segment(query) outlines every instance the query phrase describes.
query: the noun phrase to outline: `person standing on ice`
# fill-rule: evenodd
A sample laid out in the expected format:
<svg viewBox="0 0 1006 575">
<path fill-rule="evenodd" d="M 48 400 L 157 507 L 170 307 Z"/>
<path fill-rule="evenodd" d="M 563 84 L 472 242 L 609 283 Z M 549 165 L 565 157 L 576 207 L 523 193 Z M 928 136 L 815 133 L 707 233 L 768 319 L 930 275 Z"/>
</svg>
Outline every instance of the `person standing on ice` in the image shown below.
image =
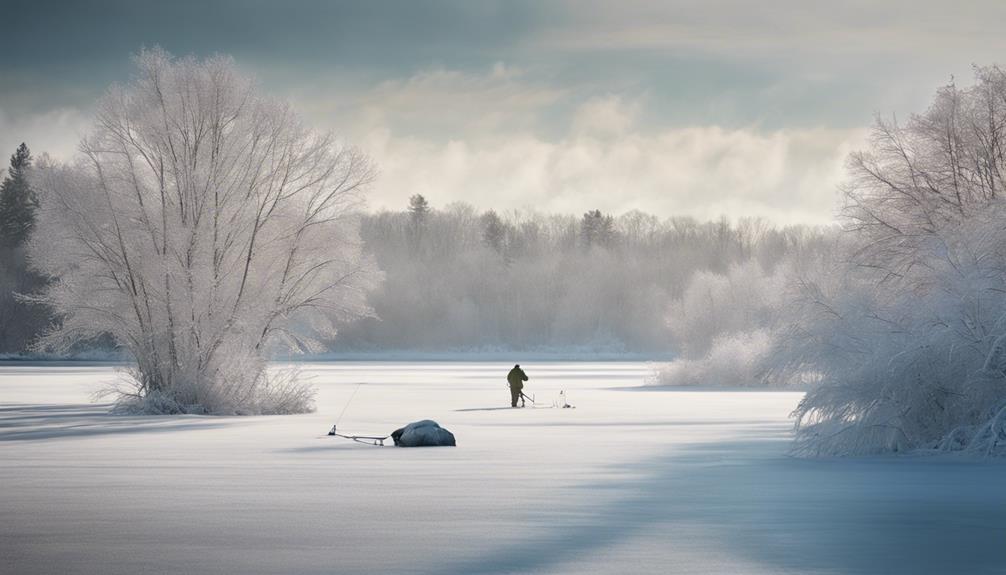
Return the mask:
<svg viewBox="0 0 1006 575">
<path fill-rule="evenodd" d="M 517 407 L 517 401 L 521 398 L 523 387 L 523 382 L 528 381 L 528 377 L 517 363 L 511 371 L 508 374 L 507 378 L 511 394 L 511 407 Z M 522 407 L 524 403 L 522 399 Z"/>
</svg>

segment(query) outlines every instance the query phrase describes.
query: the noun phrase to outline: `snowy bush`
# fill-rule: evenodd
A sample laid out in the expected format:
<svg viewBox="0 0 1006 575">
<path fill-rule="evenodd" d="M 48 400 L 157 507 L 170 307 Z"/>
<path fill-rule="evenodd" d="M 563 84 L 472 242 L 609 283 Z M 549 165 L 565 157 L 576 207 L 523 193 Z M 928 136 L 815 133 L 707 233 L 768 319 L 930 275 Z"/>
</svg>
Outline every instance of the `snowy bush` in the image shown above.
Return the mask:
<svg viewBox="0 0 1006 575">
<path fill-rule="evenodd" d="M 787 308 L 789 329 L 773 360 L 772 371 L 781 376 L 812 372 L 820 381 L 797 407 L 798 430 L 797 449 L 803 453 L 843 455 L 928 449 L 963 450 L 985 454 L 1006 454 L 1006 228 L 1006 205 L 1002 175 L 1006 173 L 1006 74 L 997 68 L 980 68 L 975 86 L 964 90 L 951 85 L 941 89 L 929 110 L 901 126 L 892 121 L 878 121 L 869 150 L 851 156 L 846 210 L 846 254 L 816 273 L 802 276 L 798 298 Z"/>
<path fill-rule="evenodd" d="M 650 384 L 682 386 L 749 386 L 763 384 L 766 364 L 773 346 L 773 333 L 767 329 L 757 329 L 753 331 L 731 333 L 720 336 L 714 340 L 709 351 L 703 357 L 696 359 L 683 358 L 668 364 L 657 367 L 650 380 Z"/>
<path fill-rule="evenodd" d="M 706 271 L 695 272 L 681 298 L 671 301 L 666 320 L 674 337 L 675 350 L 687 358 L 698 358 L 710 352 L 714 347 L 715 342 L 733 334 L 767 327 L 774 322 L 779 307 L 783 300 L 785 274 L 781 268 L 772 273 L 766 273 L 755 259 L 733 265 L 725 274 Z"/>
<path fill-rule="evenodd" d="M 311 391 L 288 379 L 267 374 L 265 355 L 278 346 L 297 351 L 317 349 L 315 336 L 331 336 L 333 322 L 366 314 L 365 291 L 378 279 L 372 262 L 361 253 L 356 216 L 363 190 L 374 174 L 367 157 L 333 138 L 307 129 L 287 105 L 262 97 L 226 57 L 174 59 L 160 50 L 142 52 L 136 59 L 137 75 L 129 86 L 113 87 L 99 104 L 94 129 L 81 143 L 81 155 L 72 164 L 41 163 L 33 176 L 41 207 L 30 252 L 35 267 L 54 279 L 42 298 L 62 315 L 40 345 L 57 351 L 108 333 L 135 359 L 134 390 L 123 397 L 123 409 L 163 413 L 286 413 L 310 410 Z"/>
<path fill-rule="evenodd" d="M 681 298 L 672 301 L 666 318 L 680 359 L 666 365 L 658 366 L 650 379 L 650 384 L 696 386 L 743 386 L 790 383 L 795 377 L 791 374 L 768 370 L 779 335 L 779 321 L 781 309 L 786 300 L 793 269 L 801 266 L 809 251 L 817 261 L 821 236 L 815 236 L 815 249 L 795 249 L 768 274 L 757 260 L 751 259 L 730 267 L 724 275 L 709 271 L 696 272 Z"/>
</svg>

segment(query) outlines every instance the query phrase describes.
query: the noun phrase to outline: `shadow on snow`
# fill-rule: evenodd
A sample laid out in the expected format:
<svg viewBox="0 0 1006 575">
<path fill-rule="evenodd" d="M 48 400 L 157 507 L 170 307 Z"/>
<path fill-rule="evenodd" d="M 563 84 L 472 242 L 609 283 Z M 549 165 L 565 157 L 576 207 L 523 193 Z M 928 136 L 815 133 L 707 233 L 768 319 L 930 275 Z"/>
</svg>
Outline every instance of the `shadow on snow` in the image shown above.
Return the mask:
<svg viewBox="0 0 1006 575">
<path fill-rule="evenodd" d="M 1006 565 L 1006 490 L 1006 464 L 933 458 L 803 459 L 787 457 L 789 432 L 752 429 L 749 440 L 695 445 L 667 456 L 638 462 L 633 469 L 619 467 L 618 472 L 638 471 L 638 479 L 612 483 L 585 484 L 569 495 L 583 501 L 572 515 L 536 509 L 532 524 L 549 526 L 544 534 L 456 564 L 438 567 L 437 572 L 456 574 L 486 574 L 540 572 L 573 562 L 608 557 L 635 538 L 656 539 L 663 557 L 682 557 L 679 571 L 716 572 L 724 556 L 735 564 L 719 572 L 736 572 L 736 562 L 772 572 L 866 574 L 1001 573 Z M 662 567 L 650 563 L 651 571 Z"/>
<path fill-rule="evenodd" d="M 0 407 L 0 442 L 11 441 L 77 438 L 117 434 L 162 432 L 213 428 L 222 426 L 222 422 L 201 421 L 195 417 L 163 416 L 126 416 L 109 414 L 110 404 L 25 404 Z"/>
</svg>

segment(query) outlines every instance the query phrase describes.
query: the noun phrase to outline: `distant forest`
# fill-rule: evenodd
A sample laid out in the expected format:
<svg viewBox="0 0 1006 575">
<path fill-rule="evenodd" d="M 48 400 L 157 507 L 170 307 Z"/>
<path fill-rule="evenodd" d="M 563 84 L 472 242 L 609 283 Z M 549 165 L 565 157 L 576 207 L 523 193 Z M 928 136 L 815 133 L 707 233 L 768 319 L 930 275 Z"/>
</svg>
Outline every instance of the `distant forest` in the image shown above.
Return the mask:
<svg viewBox="0 0 1006 575">
<path fill-rule="evenodd" d="M 532 211 L 482 212 L 468 204 L 456 203 L 434 210 L 422 196 L 413 196 L 407 209 L 362 215 L 361 238 L 387 277 L 370 298 L 375 315 L 343 326 L 332 350 L 458 350 L 485 349 L 610 351 L 615 352 L 673 352 L 677 346 L 667 316 L 670 304 L 681 296 L 697 271 L 724 273 L 735 264 L 752 261 L 769 273 L 792 252 L 821 241 L 822 230 L 801 226 L 777 228 L 762 220 L 699 222 L 689 217 L 662 218 L 635 210 L 615 217 L 593 209 L 580 215 L 544 214 Z"/>
<path fill-rule="evenodd" d="M 822 230 L 801 226 L 776 228 L 763 220 L 700 222 L 688 217 L 662 218 L 636 210 L 616 216 L 591 209 L 581 214 L 547 214 L 531 211 L 482 211 L 462 202 L 436 208 L 416 194 L 402 210 L 359 214 L 359 227 L 364 250 L 374 256 L 385 280 L 369 296 L 372 315 L 339 326 L 338 336 L 327 345 L 334 352 L 522 350 L 647 353 L 673 353 L 680 347 L 667 313 L 674 301 L 680 299 L 696 271 L 722 274 L 736 264 L 751 262 L 768 274 L 790 254 L 822 240 Z M 14 153 L 0 189 L 0 354 L 34 353 L 33 344 L 43 331 L 61 320 L 31 297 L 51 279 L 34 273 L 25 255 L 38 203 L 27 178 L 33 159 L 24 145 Z M 83 354 L 113 351 L 107 337 L 79 350 Z"/>
</svg>

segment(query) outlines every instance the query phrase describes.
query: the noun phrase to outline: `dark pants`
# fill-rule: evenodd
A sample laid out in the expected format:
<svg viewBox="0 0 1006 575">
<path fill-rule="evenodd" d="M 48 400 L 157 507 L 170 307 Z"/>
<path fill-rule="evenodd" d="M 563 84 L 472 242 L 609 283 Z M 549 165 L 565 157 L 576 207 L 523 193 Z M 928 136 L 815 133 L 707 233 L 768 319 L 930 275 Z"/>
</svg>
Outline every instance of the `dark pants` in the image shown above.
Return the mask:
<svg viewBox="0 0 1006 575">
<path fill-rule="evenodd" d="M 518 387 L 510 386 L 511 398 L 511 406 L 516 407 L 518 402 L 521 398 L 522 391 L 522 387 Z"/>
</svg>

